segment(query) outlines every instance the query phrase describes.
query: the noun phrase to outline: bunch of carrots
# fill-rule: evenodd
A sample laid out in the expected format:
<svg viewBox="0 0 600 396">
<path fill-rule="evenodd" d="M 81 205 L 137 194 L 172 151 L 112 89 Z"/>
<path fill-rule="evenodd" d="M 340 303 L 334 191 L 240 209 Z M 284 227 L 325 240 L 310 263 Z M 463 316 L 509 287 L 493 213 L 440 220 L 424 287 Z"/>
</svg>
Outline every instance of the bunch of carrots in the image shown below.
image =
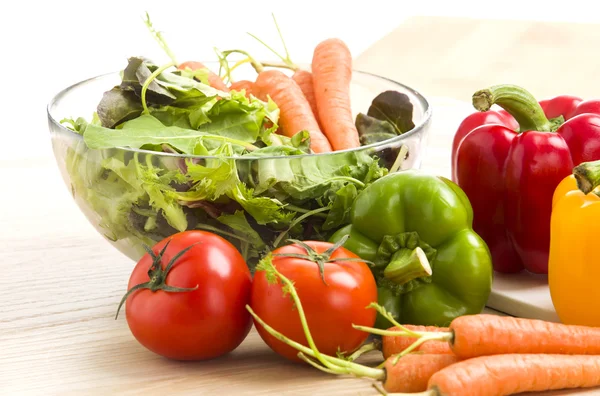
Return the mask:
<svg viewBox="0 0 600 396">
<path fill-rule="evenodd" d="M 298 356 L 311 365 L 327 373 L 352 375 L 381 381 L 383 388 L 375 386 L 383 395 L 408 395 L 417 393 L 422 396 L 501 396 L 519 393 L 600 386 L 600 328 L 562 324 L 543 321 L 483 314 L 462 316 L 454 319 L 448 328 L 424 326 L 401 325 L 381 306 L 373 304 L 366 308 L 374 308 L 395 326 L 386 330 L 358 326 L 354 328 L 383 336 L 380 343 L 364 346 L 347 358 L 333 357 L 319 352 L 312 338 L 300 300 L 292 282 L 272 266 L 270 270 L 293 300 L 300 318 L 308 346 L 297 343 L 271 327 L 255 314 L 250 307 L 246 307 L 257 323 L 274 337 L 299 351 Z M 382 350 L 385 361 L 376 368 L 354 363 L 362 352 L 372 351 L 377 348 Z"/>
<path fill-rule="evenodd" d="M 279 133 L 291 137 L 303 130 L 309 131 L 312 152 L 321 153 L 355 148 L 360 146 L 359 134 L 355 125 L 351 109 L 350 86 L 352 75 L 352 58 L 349 48 L 342 40 L 335 38 L 327 39 L 319 43 L 314 50 L 310 71 L 301 68 L 293 63 L 286 48 L 286 56 L 281 56 L 261 40 L 256 38 L 285 62 L 281 64 L 260 63 L 243 50 L 223 51 L 225 64 L 227 55 L 234 53 L 240 53 L 247 56 L 246 61 L 252 64 L 257 73 L 256 81 L 240 80 L 227 84 L 220 75 L 209 70 L 208 81 L 211 86 L 222 91 L 245 91 L 246 96 L 252 95 L 266 102 L 270 96 L 280 110 Z M 189 61 L 179 64 L 177 68 L 195 70 L 208 68 L 200 62 Z M 291 69 L 294 75 L 289 76 L 277 69 L 264 69 L 269 66 Z M 275 20 L 276 26 L 285 48 L 285 44 Z"/>
</svg>

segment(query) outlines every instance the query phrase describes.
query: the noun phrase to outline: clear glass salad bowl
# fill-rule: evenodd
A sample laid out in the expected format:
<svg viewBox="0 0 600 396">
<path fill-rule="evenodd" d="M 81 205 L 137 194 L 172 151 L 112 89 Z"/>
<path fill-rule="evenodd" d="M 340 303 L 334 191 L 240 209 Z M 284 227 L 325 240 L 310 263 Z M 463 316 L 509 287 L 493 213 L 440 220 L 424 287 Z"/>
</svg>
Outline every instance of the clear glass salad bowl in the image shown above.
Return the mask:
<svg viewBox="0 0 600 396">
<path fill-rule="evenodd" d="M 80 82 L 59 92 L 48 105 L 48 118 L 54 155 L 63 178 L 76 203 L 94 227 L 115 247 L 136 262 L 144 253 L 143 244 L 150 245 L 177 232 L 187 229 L 204 229 L 221 235 L 237 246 L 251 266 L 267 250 L 284 243 L 289 238 L 326 240 L 334 232 L 348 222 L 349 206 L 365 184 L 390 172 L 420 167 L 432 117 L 430 106 L 424 97 L 409 87 L 382 77 L 355 70 L 351 84 L 351 98 L 353 114 L 366 113 L 373 99 L 382 92 L 391 90 L 406 94 L 413 106 L 413 129 L 388 140 L 363 146 L 357 149 L 329 153 L 267 157 L 207 157 L 129 148 L 89 149 L 82 136 L 61 124 L 61 119 L 92 114 L 105 91 L 120 83 L 120 73 L 107 74 Z M 214 194 L 188 194 L 190 186 L 203 181 L 208 178 Z"/>
</svg>

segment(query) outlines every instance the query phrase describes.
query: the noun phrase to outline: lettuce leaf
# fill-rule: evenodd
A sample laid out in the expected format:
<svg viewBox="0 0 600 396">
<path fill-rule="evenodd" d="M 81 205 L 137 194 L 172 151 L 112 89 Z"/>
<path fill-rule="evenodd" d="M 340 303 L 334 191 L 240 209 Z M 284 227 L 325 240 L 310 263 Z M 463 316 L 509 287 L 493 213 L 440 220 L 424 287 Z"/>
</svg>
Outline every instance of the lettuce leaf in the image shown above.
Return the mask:
<svg viewBox="0 0 600 396">
<path fill-rule="evenodd" d="M 329 230 L 337 228 L 344 224 L 349 223 L 349 216 L 351 207 L 358 194 L 358 190 L 354 184 L 348 184 L 334 192 L 335 196 L 331 201 L 331 206 L 323 225 L 323 230 Z"/>
<path fill-rule="evenodd" d="M 123 123 L 119 129 L 111 129 L 96 125 L 88 124 L 83 134 L 85 142 L 90 149 L 103 149 L 123 147 L 136 148 L 143 148 L 149 145 L 153 146 L 167 144 L 186 154 L 201 154 L 201 150 L 198 146 L 208 143 L 207 141 L 212 141 L 215 147 L 219 147 L 221 142 L 228 141 L 236 143 L 241 149 L 246 148 L 250 149 L 254 146 L 250 145 L 251 135 L 242 136 L 240 140 L 228 138 L 219 134 L 227 134 L 226 127 L 236 127 L 232 123 L 217 125 L 211 129 L 212 133 L 183 128 L 176 126 L 165 126 L 155 117 L 147 113 L 137 118 Z"/>
<path fill-rule="evenodd" d="M 249 224 L 244 211 L 239 210 L 232 214 L 227 214 L 219 216 L 217 220 L 221 223 L 233 229 L 235 233 L 247 240 L 255 249 L 260 250 L 264 249 L 267 246 L 256 230 Z"/>
<path fill-rule="evenodd" d="M 295 216 L 294 212 L 284 210 L 284 204 L 277 199 L 264 196 L 253 196 L 253 190 L 246 187 L 243 183 L 238 183 L 235 188 L 228 193 L 228 196 L 237 202 L 255 219 L 257 223 L 263 225 L 271 223 L 282 225 L 289 224 Z"/>
<path fill-rule="evenodd" d="M 83 136 L 82 146 L 68 155 L 68 169 L 75 194 L 90 208 L 108 238 L 113 240 L 132 239 L 150 245 L 177 231 L 196 228 L 217 230 L 240 250 L 246 259 L 257 261 L 276 242 L 290 238 L 321 239 L 349 221 L 349 210 L 356 197 L 365 186 L 388 173 L 378 158 L 363 152 L 348 152 L 325 156 L 310 156 L 310 134 L 304 130 L 289 138 L 278 133 L 279 109 L 272 100 L 262 101 L 252 96 L 248 99 L 242 92 L 222 92 L 209 86 L 206 73 L 187 71 L 162 72 L 148 86 L 145 111 L 140 98 L 141 87 L 158 67 L 143 58 L 130 58 L 120 85 L 105 93 L 91 123 L 82 118 L 62 120 L 64 124 Z M 187 158 L 121 150 L 120 147 L 204 156 Z"/>
<path fill-rule="evenodd" d="M 301 201 L 319 198 L 329 189 L 335 189 L 347 183 L 365 184 L 361 181 L 368 173 L 370 168 L 377 161 L 365 153 L 357 152 L 348 152 L 330 156 L 307 156 L 285 159 L 276 159 L 257 162 L 258 172 L 256 190 L 261 192 L 275 188 L 293 199 Z M 338 187 L 334 187 L 337 182 Z"/>
</svg>

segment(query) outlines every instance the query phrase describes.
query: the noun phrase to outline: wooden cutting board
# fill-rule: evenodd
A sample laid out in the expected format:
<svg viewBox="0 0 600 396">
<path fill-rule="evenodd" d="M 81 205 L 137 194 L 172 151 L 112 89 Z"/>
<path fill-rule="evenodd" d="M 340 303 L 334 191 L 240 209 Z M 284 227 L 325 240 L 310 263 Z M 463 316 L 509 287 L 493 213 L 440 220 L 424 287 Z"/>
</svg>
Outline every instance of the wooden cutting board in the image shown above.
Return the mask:
<svg viewBox="0 0 600 396">
<path fill-rule="evenodd" d="M 594 77 L 600 72 L 600 53 L 595 49 L 600 48 L 600 25 L 586 24 L 483 20 L 460 18 L 415 17 L 409 20 L 356 58 L 355 67 L 402 82 L 423 93 L 433 103 L 433 124 L 423 168 L 448 177 L 450 173 L 450 151 L 453 135 L 462 119 L 473 111 L 470 102 L 472 93 L 493 84 L 511 83 L 525 87 L 539 99 L 567 93 L 587 98 L 600 96 L 600 81 Z M 488 302 L 490 308 L 516 316 L 558 321 L 551 299 L 546 277 L 524 273 L 505 275 L 496 273 L 492 293 Z"/>
</svg>

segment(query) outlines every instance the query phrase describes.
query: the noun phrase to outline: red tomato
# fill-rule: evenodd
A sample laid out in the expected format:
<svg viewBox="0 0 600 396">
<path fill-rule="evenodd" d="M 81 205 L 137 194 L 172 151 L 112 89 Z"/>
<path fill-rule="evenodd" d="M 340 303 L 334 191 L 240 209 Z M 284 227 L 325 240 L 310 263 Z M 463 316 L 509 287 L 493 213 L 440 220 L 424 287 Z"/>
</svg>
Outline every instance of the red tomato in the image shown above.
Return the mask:
<svg viewBox="0 0 600 396">
<path fill-rule="evenodd" d="M 232 351 L 245 339 L 252 325 L 251 317 L 245 307 L 249 302 L 252 281 L 250 272 L 242 256 L 233 245 L 218 235 L 208 232 L 195 230 L 178 233 L 156 244 L 152 249 L 157 256 L 168 241 L 169 243 L 160 261 L 163 271 L 173 257 L 186 248 L 191 248 L 177 259 L 165 279 L 165 284 L 171 287 L 188 288 L 197 288 L 192 291 L 173 291 L 142 289 L 133 292 L 126 300 L 126 319 L 132 334 L 143 346 L 162 356 L 179 360 L 204 360 L 214 358 Z M 154 259 L 147 253 L 138 262 L 130 277 L 128 288 L 150 281 L 149 273 Z M 163 274 L 157 273 L 158 283 Z"/>
<path fill-rule="evenodd" d="M 326 285 L 321 277 L 317 263 L 308 259 L 273 256 L 273 265 L 283 275 L 293 281 L 303 307 L 311 334 L 319 351 L 325 354 L 335 356 L 337 351 L 350 353 L 361 347 L 369 334 L 353 329 L 352 324 L 373 327 L 376 317 L 376 310 L 366 308 L 370 303 L 377 302 L 377 289 L 375 280 L 367 264 L 361 261 L 332 261 L 337 258 L 359 258 L 354 254 L 341 246 L 335 250 L 324 266 L 324 276 Z M 269 325 L 289 338 L 308 347 L 298 314 L 289 295 L 283 295 L 281 282 L 269 285 L 264 271 L 257 271 L 254 276 L 250 304 L 255 313 Z M 269 335 L 258 322 L 255 327 L 266 344 L 277 353 L 291 361 L 301 361 L 297 356 L 298 351 Z M 283 254 L 287 253 L 306 254 L 306 250 L 297 244 L 292 244 L 274 250 L 272 254 Z M 306 244 L 320 254 L 332 247 L 333 243 L 325 242 L 307 241 Z"/>
</svg>

